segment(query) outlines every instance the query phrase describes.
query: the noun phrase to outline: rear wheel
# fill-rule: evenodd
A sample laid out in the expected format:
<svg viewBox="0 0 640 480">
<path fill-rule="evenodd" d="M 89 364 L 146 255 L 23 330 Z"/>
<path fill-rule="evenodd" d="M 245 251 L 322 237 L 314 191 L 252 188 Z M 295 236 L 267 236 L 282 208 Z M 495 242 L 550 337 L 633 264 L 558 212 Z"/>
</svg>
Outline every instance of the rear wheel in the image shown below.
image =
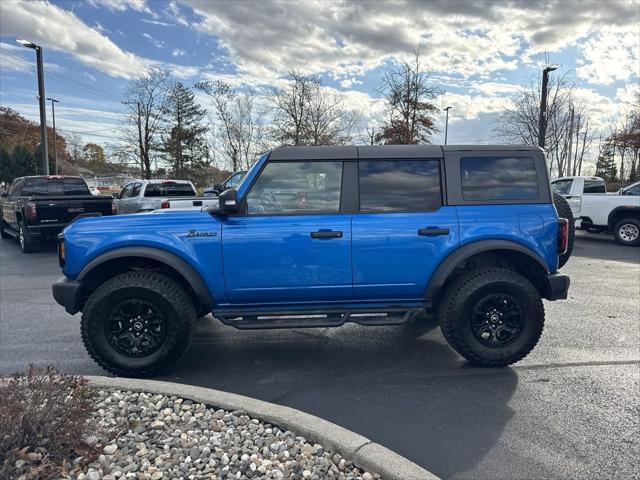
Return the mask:
<svg viewBox="0 0 640 480">
<path fill-rule="evenodd" d="M 197 324 L 197 316 L 192 300 L 186 291 L 174 280 L 159 273 L 142 271 L 124 273 L 105 282 L 89 297 L 82 315 L 81 329 L 84 345 L 90 356 L 105 370 L 120 376 L 148 376 L 164 371 L 180 359 L 189 346 Z"/>
<path fill-rule="evenodd" d="M 21 219 L 18 224 L 18 239 L 20 247 L 23 253 L 30 253 L 34 252 L 38 250 L 39 244 L 33 240 L 26 227 L 23 221 Z"/>
<path fill-rule="evenodd" d="M 499 268 L 488 268 L 473 271 L 462 275 L 448 287 L 440 303 L 439 318 L 443 334 L 452 348 L 474 365 L 495 367 L 509 365 L 522 359 L 535 347 L 541 335 L 544 324 L 544 309 L 539 292 L 526 278 L 512 271 Z"/>
<path fill-rule="evenodd" d="M 556 192 L 553 192 L 553 199 L 559 218 L 564 218 L 568 220 L 569 234 L 567 252 L 559 256 L 558 268 L 564 267 L 571 255 L 574 243 L 575 235 L 575 223 L 571 208 L 566 199 Z"/>
<path fill-rule="evenodd" d="M 640 220 L 633 218 L 627 218 L 617 221 L 613 229 L 613 234 L 615 239 L 619 244 L 627 246 L 635 246 L 640 245 Z"/>
</svg>

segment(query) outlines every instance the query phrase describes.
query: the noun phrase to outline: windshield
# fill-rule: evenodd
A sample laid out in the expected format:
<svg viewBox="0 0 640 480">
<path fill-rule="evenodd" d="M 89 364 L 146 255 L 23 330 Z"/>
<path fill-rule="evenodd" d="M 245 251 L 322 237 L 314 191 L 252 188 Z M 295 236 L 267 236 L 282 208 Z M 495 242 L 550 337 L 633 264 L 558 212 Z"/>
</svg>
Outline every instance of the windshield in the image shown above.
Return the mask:
<svg viewBox="0 0 640 480">
<path fill-rule="evenodd" d="M 568 194 L 572 185 L 573 181 L 572 179 L 567 179 L 569 180 L 558 180 L 551 183 L 551 186 L 552 190 L 560 194 Z"/>
</svg>

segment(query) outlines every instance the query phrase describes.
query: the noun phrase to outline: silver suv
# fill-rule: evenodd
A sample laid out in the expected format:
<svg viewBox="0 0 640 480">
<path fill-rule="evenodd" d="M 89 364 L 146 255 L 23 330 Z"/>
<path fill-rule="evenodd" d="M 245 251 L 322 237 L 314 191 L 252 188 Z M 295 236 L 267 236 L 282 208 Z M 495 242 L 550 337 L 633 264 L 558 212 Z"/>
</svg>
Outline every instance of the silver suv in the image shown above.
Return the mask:
<svg viewBox="0 0 640 480">
<path fill-rule="evenodd" d="M 188 199 L 197 197 L 197 192 L 195 187 L 190 181 L 182 180 L 170 180 L 134 180 L 127 184 L 120 193 L 114 196 L 117 202 L 117 211 L 119 214 L 126 213 L 133 213 L 156 210 L 162 208 L 162 203 L 172 199 Z"/>
</svg>

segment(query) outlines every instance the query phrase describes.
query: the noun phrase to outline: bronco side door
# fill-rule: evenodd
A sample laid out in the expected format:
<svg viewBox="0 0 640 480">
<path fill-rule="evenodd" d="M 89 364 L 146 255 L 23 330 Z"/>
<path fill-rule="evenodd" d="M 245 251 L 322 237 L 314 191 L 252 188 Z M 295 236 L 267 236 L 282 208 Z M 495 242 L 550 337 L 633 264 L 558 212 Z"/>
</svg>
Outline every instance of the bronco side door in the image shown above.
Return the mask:
<svg viewBox="0 0 640 480">
<path fill-rule="evenodd" d="M 392 151 L 359 146 L 359 211 L 354 215 L 352 225 L 352 244 L 354 300 L 401 301 L 422 301 L 429 280 L 441 261 L 458 246 L 459 238 L 458 221 L 455 208 L 444 205 L 442 151 L 439 147 L 423 147 L 399 150 L 401 156 L 391 156 Z"/>
<path fill-rule="evenodd" d="M 351 248 L 351 212 L 346 212 L 341 208 L 344 162 L 340 160 L 300 159 L 293 158 L 285 160 L 269 159 L 255 178 L 243 200 L 243 213 L 226 217 L 222 221 L 223 262 L 228 301 L 232 305 L 301 305 L 322 302 L 343 302 L 351 299 L 352 289 Z"/>
</svg>

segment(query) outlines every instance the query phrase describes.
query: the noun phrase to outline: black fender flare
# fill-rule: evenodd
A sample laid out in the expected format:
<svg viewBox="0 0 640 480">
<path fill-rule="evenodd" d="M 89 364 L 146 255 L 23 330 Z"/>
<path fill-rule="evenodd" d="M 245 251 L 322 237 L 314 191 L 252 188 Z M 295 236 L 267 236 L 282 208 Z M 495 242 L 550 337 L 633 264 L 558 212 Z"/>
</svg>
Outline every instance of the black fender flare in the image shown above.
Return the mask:
<svg viewBox="0 0 640 480">
<path fill-rule="evenodd" d="M 77 277 L 77 281 L 81 281 L 95 268 L 104 263 L 118 258 L 135 257 L 146 258 L 163 263 L 177 272 L 184 278 L 193 290 L 200 303 L 205 307 L 210 309 L 213 305 L 213 300 L 208 290 L 204 281 L 198 272 L 184 260 L 178 256 L 174 254 L 161 249 L 150 247 L 124 247 L 112 250 L 102 254 L 91 260 L 80 272 Z"/>
<path fill-rule="evenodd" d="M 622 212 L 629 212 L 633 216 L 640 216 L 640 207 L 635 206 L 631 205 L 629 206 L 620 206 L 613 209 L 608 216 L 607 226 L 610 231 L 614 228 L 613 221 L 617 213 Z"/>
<path fill-rule="evenodd" d="M 446 257 L 439 265 L 430 280 L 425 293 L 425 298 L 429 301 L 433 301 L 440 293 L 444 284 L 456 267 L 472 256 L 481 253 L 496 250 L 508 250 L 525 254 L 533 260 L 542 268 L 548 276 L 549 270 L 544 260 L 538 255 L 527 248 L 515 242 L 506 240 L 483 240 L 464 245 Z"/>
</svg>

